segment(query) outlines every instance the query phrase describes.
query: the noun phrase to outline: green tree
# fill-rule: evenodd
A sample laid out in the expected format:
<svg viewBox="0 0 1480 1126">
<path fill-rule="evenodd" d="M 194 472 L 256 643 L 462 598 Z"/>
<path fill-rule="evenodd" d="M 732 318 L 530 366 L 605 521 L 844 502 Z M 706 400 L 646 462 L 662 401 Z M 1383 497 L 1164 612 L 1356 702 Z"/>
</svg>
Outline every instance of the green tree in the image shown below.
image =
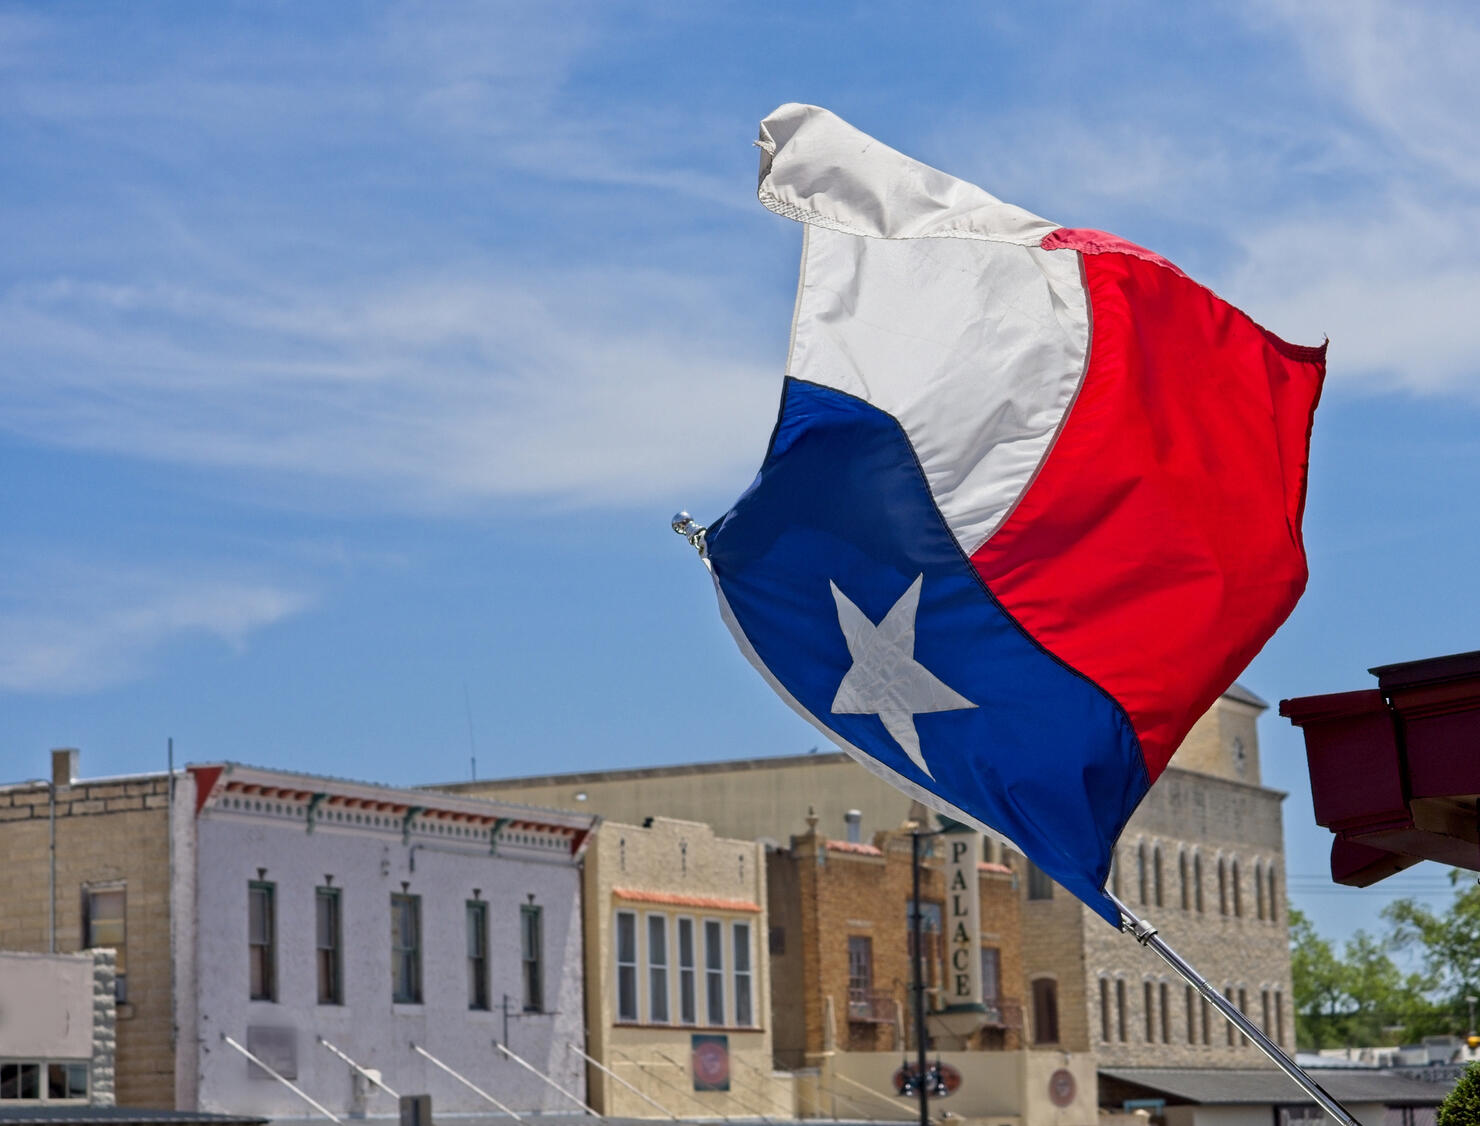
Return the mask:
<svg viewBox="0 0 1480 1126">
<path fill-rule="evenodd" d="M 1383 910 L 1384 917 L 1393 925 L 1393 942 L 1397 948 L 1416 952 L 1420 957 L 1437 1004 L 1433 1031 L 1460 1034 L 1469 1033 L 1467 997 L 1480 996 L 1480 886 L 1471 872 L 1451 871 L 1450 878 L 1458 891 L 1447 911 L 1436 912 L 1412 899 L 1396 900 Z"/>
<path fill-rule="evenodd" d="M 1390 942 L 1358 930 L 1346 942 L 1339 956 L 1329 941 L 1317 933 L 1307 917 L 1292 906 L 1289 911 L 1297 1044 L 1304 1051 L 1328 1047 L 1391 1045 L 1436 1031 L 1434 1007 L 1429 997 L 1433 981 L 1427 974 L 1403 973 L 1389 955 Z"/>
<path fill-rule="evenodd" d="M 1437 1126 L 1480 1126 L 1480 1064 L 1472 1063 L 1462 1074 L 1455 1087 L 1441 1104 L 1437 1114 Z"/>
</svg>

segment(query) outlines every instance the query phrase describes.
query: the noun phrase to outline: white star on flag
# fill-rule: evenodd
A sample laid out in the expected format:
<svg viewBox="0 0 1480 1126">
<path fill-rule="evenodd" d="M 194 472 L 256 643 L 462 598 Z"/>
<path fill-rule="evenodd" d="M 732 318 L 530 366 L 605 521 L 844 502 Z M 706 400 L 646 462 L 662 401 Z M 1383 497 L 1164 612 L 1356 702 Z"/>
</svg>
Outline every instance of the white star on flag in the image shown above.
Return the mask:
<svg viewBox="0 0 1480 1126">
<path fill-rule="evenodd" d="M 877 626 L 830 580 L 838 617 L 853 663 L 840 684 L 831 709 L 834 714 L 876 714 L 899 746 L 922 771 L 933 777 L 921 751 L 913 716 L 919 714 L 974 708 L 978 706 L 950 688 L 914 658 L 915 626 L 924 573 L 919 575 Z"/>
</svg>

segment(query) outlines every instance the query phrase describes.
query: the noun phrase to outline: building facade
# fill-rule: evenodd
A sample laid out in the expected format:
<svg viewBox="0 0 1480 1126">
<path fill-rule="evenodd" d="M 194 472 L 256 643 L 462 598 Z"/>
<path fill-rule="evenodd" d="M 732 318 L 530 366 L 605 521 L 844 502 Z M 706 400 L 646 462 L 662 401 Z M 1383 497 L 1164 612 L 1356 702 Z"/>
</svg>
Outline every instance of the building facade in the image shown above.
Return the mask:
<svg viewBox="0 0 1480 1126">
<path fill-rule="evenodd" d="M 52 752 L 52 778 L 0 786 L 0 851 L 8 860 L 0 869 L 0 950 L 70 953 L 93 948 L 115 950 L 116 1037 L 114 1098 L 123 1106 L 173 1107 L 175 1082 L 171 995 L 169 778 L 166 773 L 85 780 L 77 779 L 78 751 L 65 749 Z"/>
<path fill-rule="evenodd" d="M 116 1045 L 115 959 L 113 950 L 100 949 L 76 954 L 55 954 L 0 952 L 0 1112 L 23 1105 L 52 1106 L 114 1106 L 115 1049 Z"/>
<path fill-rule="evenodd" d="M 588 853 L 585 865 L 587 1019 L 590 1103 L 602 1114 L 620 1117 L 746 1117 L 791 1115 L 794 1097 L 789 1078 L 773 1072 L 765 853 L 755 841 L 721 838 L 707 824 L 653 817 L 641 825 L 606 821 Z"/>
</svg>

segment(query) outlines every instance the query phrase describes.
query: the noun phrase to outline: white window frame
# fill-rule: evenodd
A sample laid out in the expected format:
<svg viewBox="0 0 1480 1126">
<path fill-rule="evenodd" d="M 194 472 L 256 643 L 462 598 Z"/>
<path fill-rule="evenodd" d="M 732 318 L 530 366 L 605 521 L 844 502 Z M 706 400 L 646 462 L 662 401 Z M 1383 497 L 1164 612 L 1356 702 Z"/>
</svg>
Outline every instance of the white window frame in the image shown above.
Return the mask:
<svg viewBox="0 0 1480 1126">
<path fill-rule="evenodd" d="M 615 965 L 614 988 L 614 1010 L 617 1023 L 640 1023 L 642 990 L 639 970 L 641 962 L 640 953 L 640 936 L 637 911 L 619 909 L 614 912 L 613 933 L 613 953 Z M 622 1011 L 622 970 L 627 967 L 631 968 L 633 983 L 633 1011 L 629 1014 Z M 621 956 L 621 937 L 622 921 L 624 917 L 631 920 L 632 934 L 632 961 L 624 962 Z"/>
<path fill-rule="evenodd" d="M 674 960 L 677 972 L 677 1023 L 687 1026 L 697 1026 L 699 1005 L 698 994 L 698 965 L 701 930 L 693 916 L 678 916 L 675 920 Z M 689 961 L 686 966 L 683 961 L 682 932 L 686 924 L 689 934 Z M 685 992 L 683 988 L 687 979 L 689 1012 L 684 1011 Z"/>
<path fill-rule="evenodd" d="M 672 1005 L 669 949 L 671 945 L 669 918 L 666 913 L 650 912 L 643 916 L 643 934 L 647 1012 L 647 1023 L 662 1024 L 671 1024 Z M 662 961 L 654 957 L 653 925 L 656 921 L 660 925 L 662 940 Z"/>
<path fill-rule="evenodd" d="M 754 999 L 754 972 L 755 961 L 754 938 L 755 929 L 748 919 L 732 920 L 730 929 L 732 964 L 731 968 L 732 994 L 735 1027 L 757 1027 Z M 739 967 L 737 955 L 744 948 L 746 964 L 743 970 Z M 744 931 L 744 943 L 740 939 L 740 931 Z M 742 995 L 744 999 L 744 1014 L 741 1003 Z"/>
<path fill-rule="evenodd" d="M 727 1002 L 725 945 L 726 929 L 722 919 L 704 918 L 702 927 L 704 938 L 705 1024 L 710 1027 L 726 1027 Z M 715 1019 L 714 994 L 710 983 L 716 975 L 719 982 L 719 1020 Z M 717 965 L 712 965 L 711 951 L 717 954 Z M 717 934 L 718 942 L 711 942 L 711 934 Z"/>
</svg>

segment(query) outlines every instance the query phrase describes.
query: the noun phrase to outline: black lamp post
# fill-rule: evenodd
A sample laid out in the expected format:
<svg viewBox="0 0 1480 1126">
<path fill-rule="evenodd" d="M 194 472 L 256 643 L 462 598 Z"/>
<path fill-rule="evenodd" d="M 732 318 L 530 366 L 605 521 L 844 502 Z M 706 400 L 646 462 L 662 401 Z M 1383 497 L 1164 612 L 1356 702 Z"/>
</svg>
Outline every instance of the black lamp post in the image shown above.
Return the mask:
<svg viewBox="0 0 1480 1126">
<path fill-rule="evenodd" d="M 912 847 L 912 902 L 913 964 L 912 971 L 914 1012 L 917 1046 L 915 1085 L 918 1094 L 921 1126 L 929 1126 L 929 1099 L 931 1080 L 927 1067 L 927 1051 L 924 995 L 922 906 L 921 899 L 921 842 L 923 838 L 938 836 L 940 831 L 921 831 L 917 828 L 911 831 Z"/>
</svg>

